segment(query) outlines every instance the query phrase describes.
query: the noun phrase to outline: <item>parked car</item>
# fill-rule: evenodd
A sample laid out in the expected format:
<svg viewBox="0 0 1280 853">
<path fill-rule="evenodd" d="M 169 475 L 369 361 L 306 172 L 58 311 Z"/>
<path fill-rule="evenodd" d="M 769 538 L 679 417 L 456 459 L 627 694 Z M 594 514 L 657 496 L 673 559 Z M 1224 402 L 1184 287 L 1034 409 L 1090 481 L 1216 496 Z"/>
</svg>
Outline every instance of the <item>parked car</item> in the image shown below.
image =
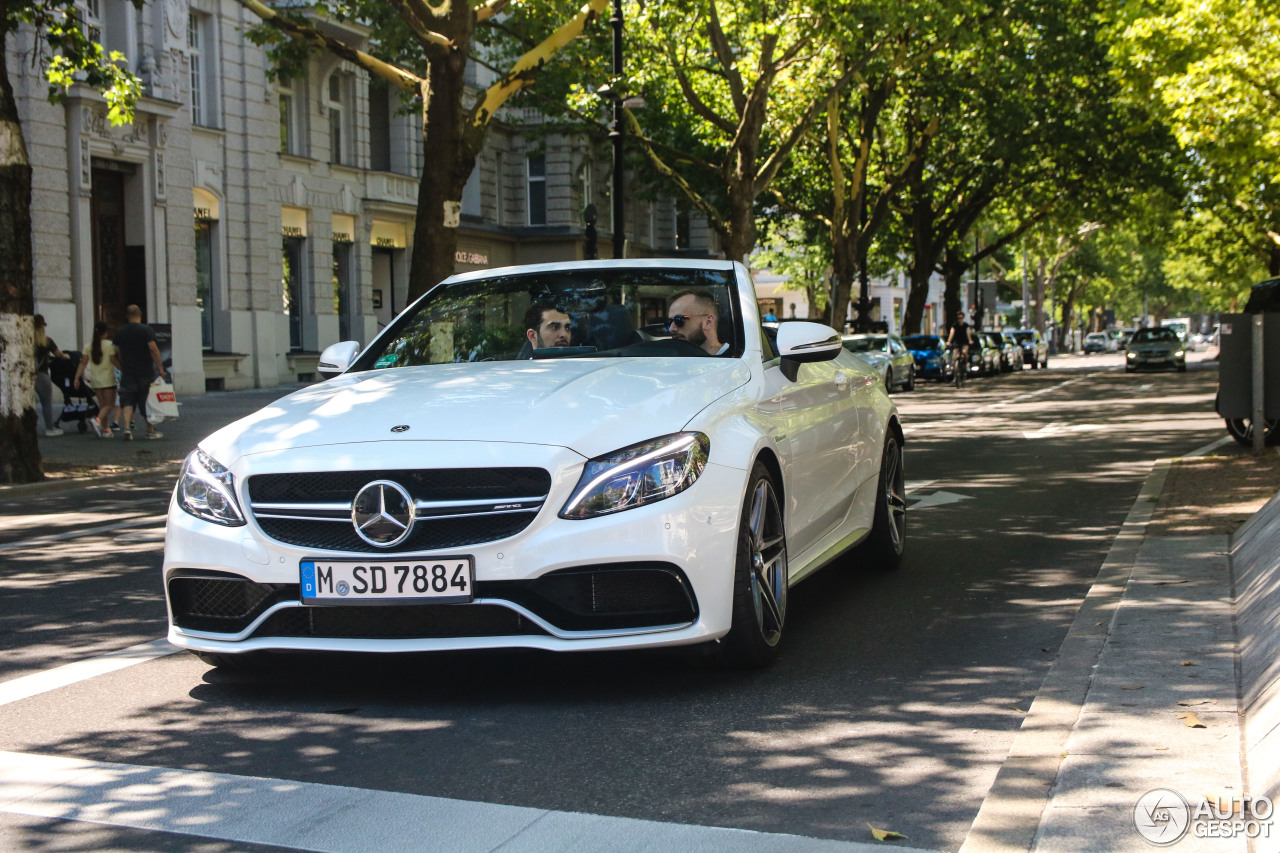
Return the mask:
<svg viewBox="0 0 1280 853">
<path fill-rule="evenodd" d="M 1178 331 L 1170 327 L 1137 329 L 1126 350 L 1126 373 L 1141 369 L 1175 369 L 1181 372 L 1186 371 L 1185 346 Z"/>
<path fill-rule="evenodd" d="M 1002 346 L 1002 369 L 1005 373 L 1022 369 L 1022 359 L 1021 348 L 1010 332 L 1000 332 L 995 334 Z"/>
<path fill-rule="evenodd" d="M 903 342 L 914 359 L 916 378 L 931 378 L 943 381 L 950 379 L 952 375 L 952 356 L 943 339 L 935 335 L 913 335 L 902 338 Z"/>
<path fill-rule="evenodd" d="M 209 436 L 187 457 L 170 503 L 163 566 L 170 641 L 219 666 L 260 665 L 256 652 L 409 652 L 518 647 L 560 651 L 703 646 L 728 662 L 758 666 L 774 659 L 788 630 L 788 589 L 850 546 L 859 545 L 858 563 L 889 569 L 899 563 L 906 533 L 902 430 L 894 404 L 864 363 L 845 351 L 834 328 L 792 321 L 767 332 L 761 324 L 753 282 L 742 264 L 723 261 L 617 260 L 489 269 L 452 276 L 429 290 L 364 348 L 355 340 L 329 346 L 318 358 L 327 381 L 306 387 Z M 689 288 L 707 289 L 717 300 L 722 353 L 691 341 L 670 336 L 699 317 L 646 324 L 654 308 Z M 570 346 L 526 348 L 525 325 L 542 310 L 570 317 Z"/>
<path fill-rule="evenodd" d="M 1033 369 L 1040 368 L 1047 368 L 1049 351 L 1048 344 L 1037 329 L 1018 329 L 1011 333 L 1018 342 L 1021 348 L 1023 364 L 1029 364 Z"/>
<path fill-rule="evenodd" d="M 1086 353 L 1100 353 L 1107 352 L 1109 348 L 1109 339 L 1107 334 L 1099 332 L 1086 335 L 1083 344 L 1083 351 Z"/>
<path fill-rule="evenodd" d="M 1003 344 L 998 342 L 989 332 L 976 332 L 978 344 L 970 346 L 970 375 L 993 375 L 999 373 L 1001 361 Z"/>
<path fill-rule="evenodd" d="M 883 381 L 887 390 L 891 391 L 896 387 L 901 387 L 905 391 L 913 391 L 915 380 L 915 361 L 900 337 L 893 334 L 853 334 L 843 336 L 842 341 L 844 348 L 854 354 L 862 357 L 879 354 L 881 358 L 868 360 L 883 371 Z"/>
</svg>

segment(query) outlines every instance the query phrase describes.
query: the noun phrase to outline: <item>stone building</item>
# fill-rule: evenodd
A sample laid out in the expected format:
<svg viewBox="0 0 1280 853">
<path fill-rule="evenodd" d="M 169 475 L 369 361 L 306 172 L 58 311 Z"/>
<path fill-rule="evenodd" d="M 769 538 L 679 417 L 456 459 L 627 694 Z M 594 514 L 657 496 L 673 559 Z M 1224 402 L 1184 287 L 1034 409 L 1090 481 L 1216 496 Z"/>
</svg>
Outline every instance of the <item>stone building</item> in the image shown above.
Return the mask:
<svg viewBox="0 0 1280 853">
<path fill-rule="evenodd" d="M 63 105 L 48 103 L 48 84 L 32 65 L 33 37 L 21 30 L 5 50 L 33 168 L 33 239 L 36 311 L 46 316 L 51 336 L 67 350 L 84 346 L 99 318 L 118 326 L 129 303 L 142 305 L 146 321 L 171 335 L 172 372 L 178 394 L 272 386 L 313 379 L 319 350 L 342 339 L 370 340 L 406 303 L 419 170 L 431 160 L 412 116 L 401 112 L 398 94 L 354 65 L 326 54 L 311 58 L 304 73 L 290 80 L 271 77 L 264 51 L 243 36 L 257 19 L 234 0 L 153 0 L 137 10 L 128 0 L 83 0 L 84 22 L 108 50 L 118 50 L 144 84 L 132 125 L 111 127 L 103 98 L 83 86 L 74 87 Z M 600 211 L 600 254 L 608 257 L 612 232 L 608 149 L 583 137 L 528 131 L 542 117 L 509 105 L 497 116 L 462 200 L 456 264 L 460 270 L 583 257 L 583 208 L 592 201 Z M 673 201 L 628 200 L 626 216 L 629 255 L 719 255 L 711 230 L 679 213 Z M 319 21 L 319 25 L 348 41 L 364 39 L 367 31 L 349 22 Z M 487 72 L 476 68 L 470 82 L 478 88 L 488 85 Z"/>
</svg>

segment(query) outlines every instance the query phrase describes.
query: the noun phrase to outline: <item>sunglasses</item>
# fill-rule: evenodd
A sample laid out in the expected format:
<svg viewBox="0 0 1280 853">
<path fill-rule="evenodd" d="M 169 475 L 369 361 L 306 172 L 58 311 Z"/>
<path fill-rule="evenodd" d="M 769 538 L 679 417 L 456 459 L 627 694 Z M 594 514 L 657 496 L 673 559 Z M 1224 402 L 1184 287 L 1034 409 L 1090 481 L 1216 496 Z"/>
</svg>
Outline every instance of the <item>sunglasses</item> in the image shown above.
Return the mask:
<svg viewBox="0 0 1280 853">
<path fill-rule="evenodd" d="M 694 317 L 700 317 L 711 316 L 710 314 L 704 313 L 702 314 L 675 315 L 669 319 L 667 324 L 669 328 L 682 328 L 686 321 Z"/>
</svg>

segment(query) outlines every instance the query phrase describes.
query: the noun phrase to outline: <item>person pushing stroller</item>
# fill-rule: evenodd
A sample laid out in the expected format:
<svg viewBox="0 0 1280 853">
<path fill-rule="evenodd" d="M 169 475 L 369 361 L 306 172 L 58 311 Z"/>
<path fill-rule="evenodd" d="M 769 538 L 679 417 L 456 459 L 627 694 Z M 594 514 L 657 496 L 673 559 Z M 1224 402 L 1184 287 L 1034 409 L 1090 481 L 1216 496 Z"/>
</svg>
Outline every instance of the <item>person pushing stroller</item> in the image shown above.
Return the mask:
<svg viewBox="0 0 1280 853">
<path fill-rule="evenodd" d="M 92 342 L 85 347 L 72 384 L 79 390 L 83 379 L 97 399 L 98 411 L 95 417 L 88 422 L 99 437 L 109 439 L 114 436 L 110 426 L 112 411 L 116 403 L 117 388 L 113 360 L 115 345 L 107 336 L 108 328 L 107 323 L 99 321 L 94 328 Z"/>
</svg>

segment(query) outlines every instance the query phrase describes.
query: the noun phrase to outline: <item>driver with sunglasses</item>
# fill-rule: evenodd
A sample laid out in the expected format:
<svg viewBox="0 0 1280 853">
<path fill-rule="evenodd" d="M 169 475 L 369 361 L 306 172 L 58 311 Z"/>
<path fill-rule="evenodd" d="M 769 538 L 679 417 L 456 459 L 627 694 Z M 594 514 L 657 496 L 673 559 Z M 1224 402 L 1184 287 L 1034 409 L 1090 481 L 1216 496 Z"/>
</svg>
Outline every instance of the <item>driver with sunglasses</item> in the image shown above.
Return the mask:
<svg viewBox="0 0 1280 853">
<path fill-rule="evenodd" d="M 674 296 L 668 308 L 668 331 L 673 339 L 682 340 L 700 347 L 711 355 L 720 355 L 728 351 L 730 344 L 721 342 L 718 337 L 718 307 L 714 297 L 709 291 L 702 289 L 684 290 Z"/>
</svg>

